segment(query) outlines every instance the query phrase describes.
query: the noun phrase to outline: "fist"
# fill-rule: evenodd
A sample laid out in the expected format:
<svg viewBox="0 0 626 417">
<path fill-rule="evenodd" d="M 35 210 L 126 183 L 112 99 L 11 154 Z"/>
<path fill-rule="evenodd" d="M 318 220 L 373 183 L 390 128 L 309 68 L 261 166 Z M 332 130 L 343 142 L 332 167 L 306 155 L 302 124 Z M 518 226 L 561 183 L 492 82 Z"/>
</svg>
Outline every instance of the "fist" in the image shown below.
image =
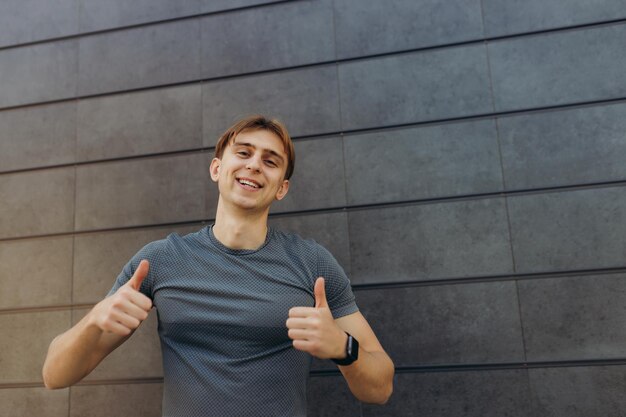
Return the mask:
<svg viewBox="0 0 626 417">
<path fill-rule="evenodd" d="M 118 289 L 116 293 L 98 303 L 92 311 L 92 321 L 97 327 L 103 331 L 113 333 L 120 336 L 126 336 L 130 334 L 147 318 L 152 306 L 152 301 L 146 296 L 139 291 L 141 284 L 147 275 L 149 268 L 149 264 L 147 260 L 142 260 L 139 265 L 135 273 L 127 283 Z"/>
<path fill-rule="evenodd" d="M 288 335 L 293 341 L 294 348 L 306 352 L 320 359 L 339 358 L 345 357 L 345 346 L 347 342 L 347 335 L 335 322 L 326 299 L 324 278 L 320 277 L 316 281 L 314 289 L 315 301 L 315 307 L 295 307 L 289 310 L 289 317 L 286 323 L 288 330 Z"/>
</svg>

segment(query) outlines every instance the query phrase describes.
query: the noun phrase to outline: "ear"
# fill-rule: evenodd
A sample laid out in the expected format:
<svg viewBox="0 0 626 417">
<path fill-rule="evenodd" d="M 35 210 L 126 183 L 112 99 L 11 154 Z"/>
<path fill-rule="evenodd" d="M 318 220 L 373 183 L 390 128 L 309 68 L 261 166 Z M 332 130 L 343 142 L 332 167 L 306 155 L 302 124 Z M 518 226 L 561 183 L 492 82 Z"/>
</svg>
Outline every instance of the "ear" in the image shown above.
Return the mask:
<svg viewBox="0 0 626 417">
<path fill-rule="evenodd" d="M 286 195 L 288 191 L 289 187 L 289 180 L 284 180 L 282 184 L 279 188 L 275 196 L 276 200 L 282 200 Z"/>
<path fill-rule="evenodd" d="M 211 162 L 209 170 L 212 181 L 217 182 L 219 178 L 219 176 L 221 161 L 219 158 L 213 158 Z"/>
</svg>

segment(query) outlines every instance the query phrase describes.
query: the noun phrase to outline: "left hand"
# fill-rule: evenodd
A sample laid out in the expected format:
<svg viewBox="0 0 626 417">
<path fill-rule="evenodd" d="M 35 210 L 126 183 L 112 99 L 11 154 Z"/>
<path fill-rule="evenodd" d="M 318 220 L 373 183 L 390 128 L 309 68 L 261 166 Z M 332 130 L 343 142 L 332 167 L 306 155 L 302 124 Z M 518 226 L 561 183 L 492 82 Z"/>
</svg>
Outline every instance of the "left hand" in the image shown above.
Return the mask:
<svg viewBox="0 0 626 417">
<path fill-rule="evenodd" d="M 320 277 L 316 280 L 314 288 L 315 307 L 294 307 L 289 310 L 289 317 L 286 323 L 288 329 L 288 335 L 293 341 L 294 348 L 306 352 L 318 358 L 323 359 L 333 358 L 337 359 L 346 357 L 345 348 L 347 341 L 347 335 L 335 322 L 326 299 L 324 278 Z"/>
</svg>

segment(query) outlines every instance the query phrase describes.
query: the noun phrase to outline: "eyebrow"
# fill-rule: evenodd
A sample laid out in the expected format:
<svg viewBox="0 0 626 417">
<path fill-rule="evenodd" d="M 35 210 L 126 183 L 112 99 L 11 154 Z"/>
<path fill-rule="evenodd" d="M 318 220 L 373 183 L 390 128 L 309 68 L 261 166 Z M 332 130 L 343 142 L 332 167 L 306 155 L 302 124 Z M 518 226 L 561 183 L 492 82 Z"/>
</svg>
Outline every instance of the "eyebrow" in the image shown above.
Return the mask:
<svg viewBox="0 0 626 417">
<path fill-rule="evenodd" d="M 276 157 L 282 162 L 280 163 L 284 162 L 284 158 L 274 150 L 266 148 L 263 148 L 262 151 L 267 152 Z M 238 146 L 249 147 L 257 150 L 256 146 L 250 143 L 245 143 L 234 141 L 232 146 Z"/>
</svg>

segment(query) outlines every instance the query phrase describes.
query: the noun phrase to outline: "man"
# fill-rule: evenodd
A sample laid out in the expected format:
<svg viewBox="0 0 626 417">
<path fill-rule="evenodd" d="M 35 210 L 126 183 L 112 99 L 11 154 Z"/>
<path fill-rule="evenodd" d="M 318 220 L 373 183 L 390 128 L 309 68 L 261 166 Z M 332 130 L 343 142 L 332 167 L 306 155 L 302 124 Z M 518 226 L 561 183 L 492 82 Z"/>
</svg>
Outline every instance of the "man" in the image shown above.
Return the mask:
<svg viewBox="0 0 626 417">
<path fill-rule="evenodd" d="M 209 174 L 220 190 L 215 224 L 183 237 L 174 234 L 145 246 L 126 265 L 108 296 L 94 307 L 78 324 L 52 341 L 43 371 L 46 388 L 60 388 L 74 384 L 90 373 L 107 355 L 124 342 L 147 317 L 153 305 L 157 308 L 164 369 L 163 416 L 306 416 L 306 384 L 312 357 L 335 360 L 355 397 L 364 402 L 385 403 L 391 394 L 394 367 L 367 322 L 358 310 L 347 278 L 333 257 L 317 243 L 267 227 L 270 205 L 287 194 L 295 159 L 293 144 L 284 126 L 275 120 L 253 116 L 236 123 L 219 138 Z"/>
</svg>

